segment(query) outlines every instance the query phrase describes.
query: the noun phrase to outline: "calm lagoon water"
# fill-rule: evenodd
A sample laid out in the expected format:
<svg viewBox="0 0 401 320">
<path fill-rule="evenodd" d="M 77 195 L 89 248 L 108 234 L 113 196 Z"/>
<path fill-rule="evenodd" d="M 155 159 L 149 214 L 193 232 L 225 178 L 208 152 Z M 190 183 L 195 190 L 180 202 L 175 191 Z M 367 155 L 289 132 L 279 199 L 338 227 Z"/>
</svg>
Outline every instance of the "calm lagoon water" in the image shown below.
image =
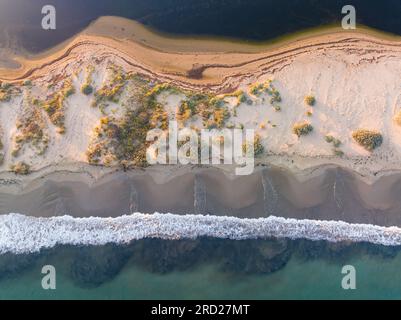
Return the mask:
<svg viewBox="0 0 401 320">
<path fill-rule="evenodd" d="M 0 5 L 0 47 L 15 43 L 32 52 L 38 52 L 55 45 L 70 37 L 85 27 L 92 21 L 100 16 L 113 15 L 134 19 L 146 25 L 161 31 L 175 34 L 225 36 L 244 39 L 261 40 L 268 40 L 287 34 L 305 29 L 333 23 L 340 23 L 342 17 L 341 8 L 350 2 L 345 0 L 285 0 L 237 0 L 233 1 L 223 0 L 217 1 L 209 0 L 71 0 L 1 0 Z M 357 22 L 381 30 L 401 35 L 401 2 L 397 0 L 355 0 L 351 2 L 356 7 L 357 17 Z M 41 8 L 48 4 L 55 5 L 57 14 L 57 31 L 43 31 L 40 26 L 42 17 Z"/>
</svg>

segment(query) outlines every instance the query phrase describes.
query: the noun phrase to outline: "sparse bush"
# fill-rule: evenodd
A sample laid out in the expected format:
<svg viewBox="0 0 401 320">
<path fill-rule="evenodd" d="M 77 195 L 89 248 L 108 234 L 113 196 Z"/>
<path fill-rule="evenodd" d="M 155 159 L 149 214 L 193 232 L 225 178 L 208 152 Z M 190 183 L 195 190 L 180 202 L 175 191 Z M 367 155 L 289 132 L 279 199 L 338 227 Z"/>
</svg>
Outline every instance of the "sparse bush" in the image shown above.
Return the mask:
<svg viewBox="0 0 401 320">
<path fill-rule="evenodd" d="M 353 139 L 360 145 L 366 149 L 366 150 L 371 151 L 378 147 L 382 144 L 383 140 L 383 138 L 380 132 L 371 130 L 363 129 L 359 129 L 355 131 L 352 134 Z"/>
<path fill-rule="evenodd" d="M 24 175 L 26 175 L 30 173 L 30 166 L 24 162 L 19 162 L 10 166 L 11 171 L 12 171 L 17 174 Z"/>
<path fill-rule="evenodd" d="M 238 94 L 238 104 L 246 102 L 248 99 L 246 95 L 245 93 L 244 95 L 243 91 L 239 96 Z"/>
<path fill-rule="evenodd" d="M 257 84 L 255 84 L 250 87 L 250 92 L 252 95 L 259 96 L 264 90 L 264 85 L 261 83 Z"/>
<path fill-rule="evenodd" d="M 304 100 L 306 104 L 310 106 L 314 106 L 316 102 L 316 100 L 314 96 L 310 95 L 309 95 L 305 97 Z"/>
<path fill-rule="evenodd" d="M 261 139 L 259 135 L 256 135 L 254 139 L 253 148 L 254 146 L 254 156 L 256 157 L 260 155 L 264 152 L 264 147 L 261 142 Z M 249 145 L 248 143 L 244 143 L 242 146 L 242 149 L 245 155 L 248 149 Z"/>
<path fill-rule="evenodd" d="M 64 106 L 66 99 L 70 96 L 75 93 L 75 89 L 71 81 L 72 80 L 66 80 L 63 85 L 62 89 L 51 96 L 49 100 L 43 102 L 42 105 L 43 109 L 45 110 L 49 117 L 51 122 L 56 126 L 62 131 L 65 130 L 64 123 L 65 117 L 64 110 Z"/>
<path fill-rule="evenodd" d="M 24 108 L 23 112 L 17 116 L 16 123 L 17 132 L 14 136 L 14 145 L 13 156 L 18 156 L 18 152 L 22 149 L 23 145 L 29 144 L 36 150 L 36 154 L 44 154 L 48 146 L 49 138 L 47 134 L 47 125 L 42 113 L 39 108 L 31 105 L 27 103 Z"/>
<path fill-rule="evenodd" d="M 394 116 L 393 120 L 400 126 L 401 126 L 401 110 Z"/>
<path fill-rule="evenodd" d="M 12 87 L 12 84 L 10 83 L 3 82 L 1 85 L 1 89 L 7 90 L 8 89 Z"/>
<path fill-rule="evenodd" d="M 20 147 L 21 146 L 18 146 L 14 148 L 11 152 L 12 157 L 17 157 L 19 155 Z"/>
<path fill-rule="evenodd" d="M 306 135 L 313 131 L 313 128 L 311 124 L 307 122 L 300 122 L 302 123 L 297 123 L 293 125 L 293 133 L 297 135 L 299 137 L 303 135 Z"/>
<path fill-rule="evenodd" d="M 341 141 L 338 139 L 334 139 L 333 141 L 333 145 L 336 149 L 337 148 L 341 145 Z"/>
<path fill-rule="evenodd" d="M 334 155 L 341 157 L 345 154 L 344 153 L 342 150 L 336 148 L 334 149 L 333 150 Z"/>
<path fill-rule="evenodd" d="M 261 155 L 264 151 L 264 147 L 261 142 L 261 139 L 259 135 L 257 135 L 254 140 L 254 155 L 257 156 Z"/>
<path fill-rule="evenodd" d="M 92 106 L 98 106 L 102 102 L 110 101 L 116 103 L 118 103 L 121 95 L 124 89 L 127 79 L 126 75 L 121 68 L 119 68 L 114 65 L 111 65 L 107 67 L 113 73 L 109 82 L 104 84 L 101 88 L 94 93 L 95 100 Z M 153 92 L 149 92 L 150 96 Z"/>
<path fill-rule="evenodd" d="M 6 102 L 10 101 L 11 97 L 11 95 L 5 90 L 0 89 L 0 102 Z"/>
<path fill-rule="evenodd" d="M 88 95 L 92 94 L 93 90 L 93 88 L 90 84 L 86 83 L 84 84 L 83 84 L 81 88 L 81 92 L 86 95 Z"/>
<path fill-rule="evenodd" d="M 2 83 L 0 87 L 0 102 L 8 102 L 11 100 L 13 92 L 18 91 L 12 84 L 8 83 Z"/>
<path fill-rule="evenodd" d="M 335 148 L 337 148 L 341 145 L 341 141 L 340 140 L 336 138 L 331 135 L 326 135 L 325 137 L 325 141 L 328 143 L 332 143 Z"/>
</svg>

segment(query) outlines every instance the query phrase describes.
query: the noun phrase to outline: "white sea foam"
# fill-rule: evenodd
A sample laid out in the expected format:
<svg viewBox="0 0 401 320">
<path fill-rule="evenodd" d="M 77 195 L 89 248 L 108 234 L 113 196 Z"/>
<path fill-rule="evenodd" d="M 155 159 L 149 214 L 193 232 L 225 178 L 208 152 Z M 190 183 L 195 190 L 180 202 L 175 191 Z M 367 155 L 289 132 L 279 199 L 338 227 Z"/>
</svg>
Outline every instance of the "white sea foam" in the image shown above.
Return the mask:
<svg viewBox="0 0 401 320">
<path fill-rule="evenodd" d="M 340 221 L 299 220 L 272 216 L 267 218 L 249 219 L 244 219 L 233 217 L 220 216 L 161 214 L 160 213 L 148 214 L 136 213 L 114 218 L 76 218 L 67 216 L 40 218 L 11 213 L 0 217 L 0 253 L 25 253 L 36 252 L 43 248 L 48 248 L 63 244 L 78 245 L 102 245 L 108 243 L 115 243 L 120 244 L 144 238 L 177 239 L 192 239 L 204 236 L 237 240 L 275 237 L 296 239 L 303 238 L 313 240 L 365 242 L 386 245 L 401 245 L 401 227 L 384 227 L 366 224 L 352 224 Z"/>
</svg>

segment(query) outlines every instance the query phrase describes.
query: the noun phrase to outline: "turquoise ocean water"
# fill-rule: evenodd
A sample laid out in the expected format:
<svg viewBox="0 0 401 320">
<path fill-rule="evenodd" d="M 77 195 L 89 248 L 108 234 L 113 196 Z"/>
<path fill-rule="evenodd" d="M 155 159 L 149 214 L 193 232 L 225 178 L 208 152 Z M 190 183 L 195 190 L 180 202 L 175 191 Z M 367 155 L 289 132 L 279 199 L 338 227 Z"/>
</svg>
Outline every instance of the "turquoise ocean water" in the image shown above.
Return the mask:
<svg viewBox="0 0 401 320">
<path fill-rule="evenodd" d="M 150 258 L 142 257 L 142 261 L 137 261 L 135 254 L 130 256 L 121 268 L 112 264 L 122 257 L 115 254 L 96 262 L 97 266 L 92 264 L 97 258 L 88 260 L 78 252 L 83 250 L 78 247 L 58 248 L 42 254 L 7 257 L 0 260 L 3 271 L 0 283 L 0 299 L 161 299 L 315 299 L 401 299 L 401 255 L 397 249 L 390 256 L 368 253 L 357 245 L 347 245 L 346 249 L 317 256 L 306 258 L 294 252 L 284 265 L 274 272 L 263 272 L 239 262 L 236 270 L 225 267 L 221 261 L 205 261 L 186 265 L 185 259 L 191 259 L 190 255 L 180 257 L 173 254 L 178 261 L 172 268 L 163 269 L 157 260 L 167 258 L 155 255 Z M 41 285 L 43 275 L 41 271 L 42 265 L 53 265 L 56 269 L 56 290 L 44 290 Z M 345 290 L 340 286 L 344 275 L 340 272 L 345 264 L 354 266 L 356 271 L 356 290 Z M 79 275 L 75 264 L 86 260 L 88 264 L 78 268 Z M 7 262 L 13 262 L 14 267 L 7 269 Z M 101 270 L 106 264 L 110 270 Z M 312 250 L 316 250 L 316 244 L 312 243 Z M 256 265 L 262 261 L 252 261 Z M 304 252 L 309 249 L 303 246 Z M 392 250 L 390 247 L 383 250 Z M 185 265 L 184 270 L 179 270 Z"/>
</svg>

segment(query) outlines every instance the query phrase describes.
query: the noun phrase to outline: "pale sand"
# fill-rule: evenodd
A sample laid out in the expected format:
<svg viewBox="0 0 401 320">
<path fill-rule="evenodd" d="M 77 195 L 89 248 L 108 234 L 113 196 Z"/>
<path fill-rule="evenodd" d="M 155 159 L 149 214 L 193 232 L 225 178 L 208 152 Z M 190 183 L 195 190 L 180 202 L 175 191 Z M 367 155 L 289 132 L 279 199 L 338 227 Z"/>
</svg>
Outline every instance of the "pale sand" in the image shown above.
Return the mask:
<svg viewBox="0 0 401 320">
<path fill-rule="evenodd" d="M 28 59 L 19 59 L 21 69 L 0 69 L 0 79 L 30 79 L 40 86 L 56 81 L 59 76 L 73 76 L 74 87 L 79 88 L 85 77 L 84 68 L 98 58 L 95 81 L 98 85 L 104 78 L 106 65 L 111 62 L 122 66 L 126 72 L 139 72 L 157 80 L 169 82 L 181 87 L 216 92 L 226 92 L 239 88 L 246 89 L 249 84 L 271 78 L 283 97 L 282 112 L 275 112 L 268 103 L 261 100 L 248 107 L 244 102 L 238 109 L 238 117 L 230 119 L 234 125 L 244 124 L 246 128 L 253 128 L 262 138 L 268 153 L 260 162 L 269 163 L 296 171 L 331 163 L 373 176 L 380 172 L 399 170 L 401 161 L 401 127 L 396 125 L 392 119 L 395 113 L 401 109 L 399 92 L 401 67 L 401 44 L 398 38 L 383 36 L 362 29 L 357 32 L 340 32 L 330 29 L 320 35 L 308 34 L 299 40 L 293 39 L 272 45 L 252 45 L 212 40 L 202 40 L 166 39 L 124 19 L 104 18 L 95 23 L 84 32 L 50 52 Z M 66 134 L 60 138 L 55 132 L 54 126 L 48 125 L 51 142 L 45 157 L 40 157 L 27 151 L 18 160 L 30 163 L 34 171 L 50 165 L 86 161 L 85 152 L 88 146 L 93 128 L 103 116 L 98 109 L 89 107 L 91 98 L 78 93 L 68 99 L 66 110 Z M 0 126 L 4 132 L 5 161 L 0 170 L 7 170 L 12 162 L 11 152 L 16 131 L 15 124 L 16 116 L 24 104 L 22 96 L 9 103 L 0 103 Z M 378 130 L 384 134 L 384 144 L 372 154 L 355 144 L 351 136 L 351 131 L 360 127 Z M 292 126 L 296 121 L 309 120 L 315 129 L 309 136 L 298 139 L 292 132 Z M 325 142 L 323 136 L 330 133 L 342 141 L 341 149 L 346 153 L 344 158 L 333 156 L 331 145 Z M 312 117 L 307 117 L 303 97 L 311 92 L 318 99 Z M 202 72 L 202 77 L 198 79 L 188 77 L 188 73 L 195 69 Z M 268 120 L 275 124 L 275 128 L 260 129 L 259 125 Z M 139 40 L 147 36 L 148 46 Z M 130 30 L 137 30 L 134 36 L 128 37 Z M 162 46 L 166 46 L 166 51 L 155 50 Z M 198 52 L 189 52 L 189 46 Z M 109 107 L 120 110 L 119 105 Z M 121 35 L 117 39 L 111 35 Z M 202 51 L 210 47 L 210 52 Z"/>
</svg>

